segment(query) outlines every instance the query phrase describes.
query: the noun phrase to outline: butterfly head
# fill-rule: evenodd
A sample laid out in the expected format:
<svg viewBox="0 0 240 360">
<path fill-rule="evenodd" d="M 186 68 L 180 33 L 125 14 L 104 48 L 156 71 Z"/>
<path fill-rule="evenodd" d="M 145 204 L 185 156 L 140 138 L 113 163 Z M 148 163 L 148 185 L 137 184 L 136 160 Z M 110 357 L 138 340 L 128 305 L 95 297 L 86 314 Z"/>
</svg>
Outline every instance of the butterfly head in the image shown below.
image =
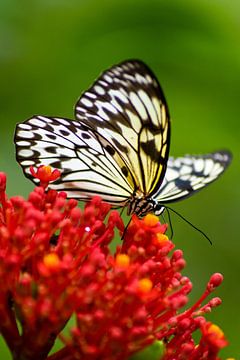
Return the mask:
<svg viewBox="0 0 240 360">
<path fill-rule="evenodd" d="M 153 211 L 156 216 L 160 216 L 164 211 L 165 209 L 165 207 L 157 201 L 156 200 L 154 201 L 153 199 Z"/>
</svg>

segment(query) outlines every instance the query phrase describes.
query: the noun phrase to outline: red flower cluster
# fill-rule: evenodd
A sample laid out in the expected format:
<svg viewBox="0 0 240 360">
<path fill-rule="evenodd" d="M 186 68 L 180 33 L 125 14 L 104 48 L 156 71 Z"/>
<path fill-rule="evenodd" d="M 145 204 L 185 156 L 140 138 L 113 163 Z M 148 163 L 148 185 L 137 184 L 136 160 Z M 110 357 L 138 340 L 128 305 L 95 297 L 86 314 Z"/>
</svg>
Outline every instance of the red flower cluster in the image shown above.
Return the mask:
<svg viewBox="0 0 240 360">
<path fill-rule="evenodd" d="M 78 208 L 76 200 L 66 200 L 66 195 L 52 190 L 46 191 L 49 181 L 54 180 L 60 175 L 42 167 L 33 173 L 40 181 L 40 186 L 35 188 L 26 201 L 20 197 L 7 198 L 5 193 L 6 176 L 0 173 L 0 331 L 15 359 L 38 360 L 69 360 L 82 359 L 87 360 L 102 359 L 106 360 L 125 359 L 157 340 L 163 340 L 165 345 L 164 360 L 203 359 L 216 360 L 220 349 L 228 344 L 222 332 L 217 326 L 206 321 L 203 315 L 222 302 L 218 298 L 212 299 L 205 305 L 201 305 L 205 299 L 222 281 L 222 277 L 219 273 L 212 276 L 204 293 L 196 304 L 180 314 L 180 309 L 186 305 L 192 286 L 190 280 L 180 273 L 186 263 L 180 250 L 173 251 L 174 245 L 165 234 L 167 226 L 161 224 L 156 216 L 148 215 L 142 220 L 133 215 L 132 221 L 124 235 L 124 242 L 117 249 L 114 255 L 110 254 L 109 245 L 114 236 L 114 228 L 123 233 L 124 225 L 117 211 L 111 211 L 109 206 L 96 197 L 86 205 L 83 211 Z M 59 334 L 63 342 L 63 348 L 52 355 L 48 356 L 56 338 Z M 76 323 L 69 334 L 61 333 L 67 322 L 75 314 Z M 195 344 L 192 335 L 198 328 L 202 334 L 199 344 Z"/>
</svg>

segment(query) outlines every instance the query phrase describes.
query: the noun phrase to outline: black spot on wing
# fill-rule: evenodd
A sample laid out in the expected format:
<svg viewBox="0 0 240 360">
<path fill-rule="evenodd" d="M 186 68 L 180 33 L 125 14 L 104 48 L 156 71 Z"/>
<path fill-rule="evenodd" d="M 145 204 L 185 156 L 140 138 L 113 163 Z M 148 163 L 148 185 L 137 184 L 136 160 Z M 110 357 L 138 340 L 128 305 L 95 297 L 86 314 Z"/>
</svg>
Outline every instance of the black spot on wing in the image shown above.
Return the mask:
<svg viewBox="0 0 240 360">
<path fill-rule="evenodd" d="M 85 124 L 81 123 L 81 125 L 79 122 L 79 124 L 81 128 L 81 130 L 88 132 L 89 130 L 89 126 L 88 128 Z M 77 131 L 77 128 L 73 125 L 72 125 L 69 127 L 72 131 L 72 128 L 76 130 L 74 131 Z"/>
<path fill-rule="evenodd" d="M 56 161 L 51 163 L 51 167 L 58 169 L 61 169 L 62 168 L 61 163 L 60 161 Z"/>
<path fill-rule="evenodd" d="M 115 144 L 116 148 L 122 152 L 127 153 L 129 153 L 129 147 L 123 145 L 118 141 L 116 139 L 112 139 L 112 142 Z"/>
<path fill-rule="evenodd" d="M 115 150 L 109 145 L 108 144 L 105 148 L 108 153 L 113 156 L 115 154 Z"/>
<path fill-rule="evenodd" d="M 81 130 L 86 130 L 83 128 L 84 126 L 79 124 L 79 127 L 77 127 L 73 124 L 69 124 L 71 125 L 68 125 L 68 129 L 74 134 L 75 134 L 79 131 L 78 130 L 80 126 Z M 87 128 L 86 129 L 87 131 Z"/>
<path fill-rule="evenodd" d="M 55 131 L 54 127 L 50 125 L 47 123 L 46 124 L 44 128 L 46 128 L 44 129 L 52 133 L 56 132 Z"/>
<path fill-rule="evenodd" d="M 57 149 L 56 146 L 49 146 L 45 148 L 45 151 L 49 152 L 47 153 L 56 154 L 57 153 Z"/>
<path fill-rule="evenodd" d="M 91 138 L 89 134 L 87 133 L 82 133 L 82 138 L 85 139 L 90 139 Z"/>
<path fill-rule="evenodd" d="M 194 175 L 198 177 L 205 178 L 209 177 L 208 176 L 206 173 L 205 175 L 203 171 L 198 171 L 194 170 Z"/>
<path fill-rule="evenodd" d="M 69 131 L 64 130 L 60 129 L 60 131 L 61 135 L 65 136 L 69 136 L 70 132 L 69 134 Z"/>
<path fill-rule="evenodd" d="M 126 176 L 127 178 L 128 174 L 128 170 L 124 165 L 121 169 L 121 170 L 125 177 Z"/>
<path fill-rule="evenodd" d="M 56 137 L 57 138 L 55 134 L 46 134 L 46 137 L 50 138 L 49 139 L 54 141 L 55 139 L 56 141 Z"/>
<path fill-rule="evenodd" d="M 194 190 L 191 185 L 191 182 L 188 180 L 176 179 L 175 181 L 175 185 L 181 190 L 185 190 L 190 191 L 188 192 L 194 191 Z"/>
<path fill-rule="evenodd" d="M 37 141 L 42 140 L 42 136 L 38 133 L 37 134 L 35 130 L 34 132 L 34 140 L 32 140 L 30 139 L 31 142 L 35 141 L 35 145 L 37 142 Z"/>
<path fill-rule="evenodd" d="M 159 160 L 159 153 L 156 148 L 155 144 L 155 140 L 153 139 L 146 142 L 141 142 L 140 145 L 142 149 L 148 157 L 150 157 L 153 162 L 158 162 Z"/>
</svg>

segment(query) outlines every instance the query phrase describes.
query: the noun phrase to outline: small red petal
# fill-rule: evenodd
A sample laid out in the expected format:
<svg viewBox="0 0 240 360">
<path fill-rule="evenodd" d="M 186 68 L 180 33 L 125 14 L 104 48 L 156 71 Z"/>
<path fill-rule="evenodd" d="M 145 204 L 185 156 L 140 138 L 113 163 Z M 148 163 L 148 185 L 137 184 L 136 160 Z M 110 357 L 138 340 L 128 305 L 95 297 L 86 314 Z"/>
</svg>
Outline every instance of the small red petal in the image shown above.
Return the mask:
<svg viewBox="0 0 240 360">
<path fill-rule="evenodd" d="M 207 288 L 210 291 L 212 291 L 222 283 L 223 279 L 223 275 L 219 273 L 216 273 L 212 275 L 209 281 Z"/>
<path fill-rule="evenodd" d="M 0 192 L 5 192 L 6 188 L 6 174 L 2 172 L 0 172 Z"/>
</svg>

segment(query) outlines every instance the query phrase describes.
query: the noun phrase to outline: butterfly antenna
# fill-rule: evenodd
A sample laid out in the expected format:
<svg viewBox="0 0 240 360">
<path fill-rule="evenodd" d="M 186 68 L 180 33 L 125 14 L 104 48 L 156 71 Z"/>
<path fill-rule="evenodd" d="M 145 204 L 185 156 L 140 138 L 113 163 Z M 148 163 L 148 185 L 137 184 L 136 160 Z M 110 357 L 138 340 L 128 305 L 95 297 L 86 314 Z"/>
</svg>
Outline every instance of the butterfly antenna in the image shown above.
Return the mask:
<svg viewBox="0 0 240 360">
<path fill-rule="evenodd" d="M 170 226 L 170 238 L 172 239 L 174 234 L 173 229 L 172 223 L 169 210 L 170 209 L 166 208 L 168 218 L 168 222 Z M 164 216 L 163 214 L 163 218 L 164 220 Z M 164 222 L 166 222 L 165 219 Z"/>
<path fill-rule="evenodd" d="M 188 224 L 193 228 L 203 235 L 209 242 L 212 246 L 212 241 L 210 239 L 202 230 L 198 228 L 189 221 L 179 213 L 175 210 L 174 209 L 164 205 L 164 206 L 168 212 L 168 210 L 170 210 L 177 215 Z M 170 223 L 170 228 L 171 226 L 171 221 Z M 170 217 L 169 218 L 170 220 Z"/>
<path fill-rule="evenodd" d="M 126 233 L 128 227 L 131 221 L 131 217 L 130 219 L 125 227 L 122 235 L 121 238 L 122 242 L 124 239 L 124 237 Z"/>
</svg>

